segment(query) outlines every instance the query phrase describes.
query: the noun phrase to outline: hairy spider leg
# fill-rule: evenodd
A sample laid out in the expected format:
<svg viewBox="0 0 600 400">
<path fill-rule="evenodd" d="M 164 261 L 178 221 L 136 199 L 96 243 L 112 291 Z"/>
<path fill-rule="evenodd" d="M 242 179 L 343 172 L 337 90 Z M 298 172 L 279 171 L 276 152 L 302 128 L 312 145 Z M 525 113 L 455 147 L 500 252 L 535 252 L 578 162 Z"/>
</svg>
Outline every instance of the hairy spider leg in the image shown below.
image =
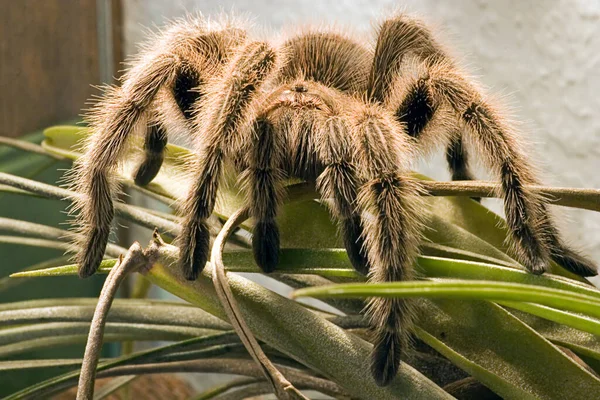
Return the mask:
<svg viewBox="0 0 600 400">
<path fill-rule="evenodd" d="M 357 116 L 353 124 L 353 132 L 355 155 L 363 183 L 358 192 L 357 205 L 361 213 L 365 248 L 370 264 L 369 281 L 378 283 L 411 280 L 414 276 L 413 264 L 417 254 L 422 224 L 418 217 L 423 214 L 423 206 L 420 200 L 418 183 L 404 176 L 400 165 L 405 165 L 412 154 L 412 146 L 404 132 L 404 127 L 399 124 L 386 112 L 381 112 L 376 106 L 366 105 L 362 112 L 352 113 Z M 388 385 L 397 373 L 403 351 L 408 347 L 409 336 L 412 326 L 414 304 L 411 299 L 379 298 L 371 299 L 366 309 L 373 331 L 372 375 L 380 386 Z"/>
<path fill-rule="evenodd" d="M 386 86 L 392 95 L 385 100 L 388 107 L 395 110 L 399 120 L 408 124 L 408 130 L 421 139 L 421 135 L 437 114 L 444 114 L 441 125 L 433 128 L 431 136 L 439 135 L 443 140 L 450 140 L 450 161 L 464 161 L 454 165 L 453 173 L 462 177 L 469 176 L 466 155 L 461 139 L 462 154 L 456 150 L 456 126 L 465 128 L 472 142 L 476 144 L 488 167 L 501 177 L 501 194 L 504 199 L 504 208 L 509 229 L 518 259 L 533 273 L 542 273 L 548 270 L 550 258 L 574 273 L 584 276 L 597 275 L 597 269 L 593 262 L 571 250 L 560 237 L 548 211 L 545 201 L 527 190 L 525 186 L 539 184 L 531 164 L 525 155 L 517 131 L 497 109 L 493 104 L 483 98 L 480 90 L 470 83 L 435 43 L 430 32 L 419 22 L 404 16 L 383 23 L 401 26 L 396 30 L 403 31 L 412 26 L 414 33 L 408 37 L 418 37 L 419 48 L 431 49 L 421 53 L 426 57 L 417 65 L 418 72 L 417 76 L 402 75 L 398 62 L 389 57 L 388 68 L 396 69 L 395 78 Z M 448 111 L 454 115 L 454 121 L 449 121 L 445 115 Z M 386 32 L 386 37 L 394 36 Z M 406 98 L 414 100 L 407 103 Z"/>
<path fill-rule="evenodd" d="M 221 76 L 214 79 L 207 89 L 207 101 L 202 112 L 198 114 L 198 125 L 202 130 L 202 143 L 201 156 L 195 161 L 193 184 L 183 205 L 184 217 L 183 230 L 177 241 L 180 247 L 180 265 L 186 278 L 193 281 L 203 269 L 208 258 L 210 237 L 206 220 L 214 209 L 219 181 L 222 175 L 225 158 L 233 156 L 234 151 L 245 138 L 243 126 L 254 109 L 252 103 L 265 80 L 276 70 L 276 52 L 268 43 L 255 41 L 244 45 L 230 62 Z"/>
<path fill-rule="evenodd" d="M 384 102 L 389 95 L 394 81 L 397 76 L 403 73 L 401 64 L 412 58 L 421 62 L 434 63 L 444 60 L 449 66 L 452 62 L 442 47 L 435 39 L 430 29 L 420 20 L 404 14 L 400 14 L 383 22 L 379 28 L 373 64 L 369 78 L 369 98 L 374 101 Z M 418 83 L 407 93 L 400 106 L 394 110 L 400 121 L 406 124 L 408 134 L 415 139 L 419 139 L 424 130 L 432 119 L 437 111 L 424 84 Z M 462 132 L 454 127 L 448 127 L 448 145 L 446 151 L 446 160 L 453 180 L 470 180 L 474 179 L 469 167 L 469 159 L 467 150 L 462 138 Z"/>
<path fill-rule="evenodd" d="M 290 158 L 296 175 L 308 174 L 307 179 L 312 181 L 317 178 L 316 169 L 324 173 L 316 180 L 317 188 L 325 199 L 333 215 L 339 222 L 339 226 L 346 250 L 355 269 L 365 275 L 369 269 L 368 260 L 363 250 L 362 228 L 359 214 L 355 209 L 356 187 L 356 175 L 347 150 L 342 150 L 339 146 L 348 143 L 347 126 L 340 121 L 339 112 L 334 111 L 334 102 L 344 102 L 344 96 L 338 96 L 330 88 L 355 96 L 365 91 L 372 57 L 370 51 L 360 44 L 341 32 L 317 30 L 309 30 L 300 34 L 285 42 L 283 46 L 286 56 L 281 72 L 282 81 L 298 88 L 304 88 L 316 94 L 320 102 L 325 102 L 325 109 L 321 110 L 304 111 L 301 118 L 297 118 L 298 130 L 294 136 L 301 139 L 290 145 L 295 151 Z M 308 172 L 304 165 L 307 158 L 317 156 L 317 160 L 311 160 Z M 327 164 L 333 159 L 339 160 L 340 164 Z"/>
<path fill-rule="evenodd" d="M 73 211 L 79 211 L 77 222 L 79 234 L 76 244 L 77 250 L 76 260 L 79 265 L 79 276 L 84 277 L 92 275 L 97 269 L 103 257 L 111 228 L 111 222 L 114 216 L 113 196 L 118 186 L 113 177 L 115 168 L 124 153 L 129 135 L 146 115 L 149 108 L 160 88 L 172 86 L 182 61 L 188 59 L 192 52 L 194 59 L 203 59 L 202 66 L 209 70 L 217 64 L 211 51 L 215 44 L 230 46 L 231 41 L 235 41 L 229 32 L 218 31 L 208 32 L 202 19 L 193 18 L 181 22 L 160 34 L 153 42 L 153 47 L 149 47 L 142 51 L 129 70 L 124 74 L 122 87 L 108 87 L 101 101 L 96 104 L 87 117 L 92 133 L 85 145 L 85 154 L 76 164 L 70 179 L 76 191 L 84 195 L 73 205 Z M 147 156 L 155 161 L 162 158 L 156 156 L 162 144 L 160 138 L 164 135 L 159 129 L 149 129 L 147 141 L 152 147 L 151 155 Z M 146 165 L 140 176 L 140 180 L 144 181 L 149 178 L 148 170 L 154 168 Z"/>
<path fill-rule="evenodd" d="M 148 125 L 146 132 L 144 144 L 144 157 L 134 174 L 134 182 L 139 186 L 145 186 L 151 182 L 157 175 L 161 167 L 164 160 L 164 151 L 168 142 L 167 129 L 161 120 L 172 119 L 179 119 L 179 117 L 171 114 L 160 115 L 160 107 L 155 118 L 157 121 Z M 179 64 L 178 68 L 169 91 L 177 106 L 178 110 L 186 123 L 191 122 L 196 111 L 199 107 L 202 95 L 201 88 L 205 82 L 202 81 L 200 73 L 193 64 L 188 61 L 182 59 Z"/>
</svg>

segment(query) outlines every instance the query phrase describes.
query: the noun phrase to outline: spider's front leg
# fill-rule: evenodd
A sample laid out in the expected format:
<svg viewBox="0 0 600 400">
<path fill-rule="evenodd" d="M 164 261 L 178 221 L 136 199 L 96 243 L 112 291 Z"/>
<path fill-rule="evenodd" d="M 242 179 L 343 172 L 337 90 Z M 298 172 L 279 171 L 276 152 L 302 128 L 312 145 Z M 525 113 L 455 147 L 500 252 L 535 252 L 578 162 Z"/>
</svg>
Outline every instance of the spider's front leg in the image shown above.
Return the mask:
<svg viewBox="0 0 600 400">
<path fill-rule="evenodd" d="M 88 141 L 85 154 L 75 165 L 72 181 L 77 192 L 84 195 L 74 205 L 74 209 L 79 211 L 78 222 L 80 226 L 81 239 L 77 244 L 78 251 L 76 260 L 79 265 L 79 277 L 86 277 L 95 273 L 103 257 L 108 240 L 112 220 L 114 216 L 114 210 L 112 194 L 115 190 L 112 176 L 114 167 L 122 155 L 128 137 L 137 125 L 159 89 L 174 79 L 177 62 L 173 53 L 160 53 L 154 55 L 152 62 L 141 64 L 129 71 L 121 88 L 112 88 L 107 91 L 103 99 L 93 110 L 89 118 L 92 135 Z"/>
<path fill-rule="evenodd" d="M 255 261 L 262 270 L 268 273 L 273 272 L 278 263 L 280 243 L 279 230 L 276 221 L 277 210 L 281 202 L 283 191 L 283 181 L 286 175 L 283 169 L 283 136 L 276 131 L 272 122 L 265 116 L 259 116 L 254 123 L 246 161 L 247 168 L 240 178 L 246 188 L 247 198 L 250 214 L 254 221 L 252 244 Z"/>
<path fill-rule="evenodd" d="M 366 110 L 357 114 L 353 133 L 355 156 L 362 183 L 358 192 L 357 206 L 361 213 L 365 248 L 370 265 L 369 282 L 389 282 L 411 280 L 414 275 L 413 265 L 417 254 L 421 228 L 420 217 L 423 213 L 423 206 L 420 200 L 418 183 L 404 176 L 400 165 L 408 165 L 406 161 L 412 157 L 413 151 L 402 127 L 385 113 L 370 105 Z M 372 373 L 377 383 L 383 386 L 389 384 L 398 371 L 402 354 L 407 347 L 414 311 L 413 301 L 409 299 L 387 298 L 371 298 L 367 309 L 374 335 L 374 347 L 372 359 Z"/>
<path fill-rule="evenodd" d="M 190 70 L 195 71 L 199 79 L 212 74 L 220 67 L 220 59 L 229 52 L 233 46 L 244 40 L 245 34 L 242 30 L 226 28 L 211 30 L 202 18 L 189 18 L 175 24 L 157 36 L 153 42 L 142 51 L 129 70 L 124 74 L 122 87 L 108 88 L 100 102 L 93 108 L 88 117 L 92 134 L 87 141 L 85 155 L 76 162 L 71 179 L 75 190 L 82 195 L 74 204 L 73 209 L 78 212 L 79 233 L 76 245 L 80 277 L 86 277 L 95 273 L 104 255 L 114 214 L 113 197 L 117 185 L 113 176 L 117 165 L 124 153 L 129 136 L 156 109 L 150 110 L 157 103 L 156 98 L 159 90 L 180 87 L 177 82 Z M 166 137 L 163 125 L 159 124 L 146 130 L 146 159 L 136 173 L 135 179 L 140 185 L 149 182 L 160 168 Z M 165 122 L 157 115 L 152 115 L 152 122 Z M 183 86 L 187 89 L 197 83 L 193 82 Z"/>
<path fill-rule="evenodd" d="M 353 147 L 350 130 L 344 118 L 340 116 L 330 116 L 322 125 L 317 135 L 317 151 L 320 161 L 323 166 L 323 171 L 317 179 L 317 189 L 328 205 L 333 215 L 338 221 L 347 253 L 354 268 L 363 275 L 367 275 L 370 269 L 369 263 L 364 250 L 364 241 L 362 224 L 359 214 L 356 209 L 356 200 L 359 183 L 353 151 Z"/>
<path fill-rule="evenodd" d="M 183 208 L 185 218 L 182 232 L 177 240 L 181 250 L 180 265 L 186 278 L 190 280 L 195 280 L 204 267 L 209 255 L 209 231 L 206 221 L 214 209 L 218 186 L 222 173 L 225 158 L 233 156 L 232 151 L 240 147 L 240 142 L 245 139 L 243 127 L 253 110 L 252 103 L 256 96 L 257 92 L 276 67 L 276 52 L 266 42 L 251 42 L 241 48 L 222 74 L 211 83 L 207 89 L 207 101 L 202 112 L 198 116 L 198 126 L 203 130 L 201 139 L 202 145 L 201 156 L 194 169 L 194 179 Z"/>
</svg>

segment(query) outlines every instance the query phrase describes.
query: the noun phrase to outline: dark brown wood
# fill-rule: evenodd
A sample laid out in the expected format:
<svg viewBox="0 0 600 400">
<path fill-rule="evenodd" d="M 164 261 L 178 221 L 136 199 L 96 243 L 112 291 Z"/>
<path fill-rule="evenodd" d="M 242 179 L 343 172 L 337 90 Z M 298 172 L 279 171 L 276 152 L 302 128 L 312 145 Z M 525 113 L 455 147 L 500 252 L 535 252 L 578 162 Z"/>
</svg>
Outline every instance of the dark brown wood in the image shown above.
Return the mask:
<svg viewBox="0 0 600 400">
<path fill-rule="evenodd" d="M 98 92 L 90 86 L 100 84 L 99 55 L 96 0 L 0 0 L 0 135 L 15 137 L 41 128 L 77 117 L 92 94 Z M 113 38 L 116 43 L 115 63 L 120 61 L 120 22 L 117 18 Z M 119 0 L 110 0 L 113 4 L 114 15 L 120 17 Z"/>
</svg>

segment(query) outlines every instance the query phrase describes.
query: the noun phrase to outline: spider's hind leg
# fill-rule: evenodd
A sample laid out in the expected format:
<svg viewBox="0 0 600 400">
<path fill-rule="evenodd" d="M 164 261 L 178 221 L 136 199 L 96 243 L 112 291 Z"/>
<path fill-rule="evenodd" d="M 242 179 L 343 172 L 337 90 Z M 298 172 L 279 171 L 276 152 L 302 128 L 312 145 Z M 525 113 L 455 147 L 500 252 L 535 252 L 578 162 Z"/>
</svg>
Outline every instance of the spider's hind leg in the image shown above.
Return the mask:
<svg viewBox="0 0 600 400">
<path fill-rule="evenodd" d="M 475 87 L 471 84 L 451 65 L 445 62 L 423 64 L 428 89 L 436 103 L 449 108 L 456 118 L 454 123 L 465 128 L 467 133 L 471 135 L 473 143 L 477 144 L 488 167 L 499 175 L 501 180 L 501 190 L 507 222 L 519 259 L 532 273 L 541 274 L 547 270 L 550 257 L 550 246 L 547 234 L 542 226 L 544 201 L 529 191 L 525 186 L 537 184 L 533 168 L 522 151 L 518 134 L 481 94 Z"/>
<path fill-rule="evenodd" d="M 589 274 L 597 269 L 594 265 L 565 246 L 559 236 L 558 231 L 548 215 L 546 201 L 527 190 L 526 185 L 535 185 L 539 183 L 534 174 L 534 169 L 523 153 L 518 135 L 494 107 L 458 72 L 444 63 L 429 66 L 430 84 L 436 98 L 450 106 L 458 119 L 458 123 L 467 128 L 467 133 L 472 135 L 473 142 L 477 144 L 489 168 L 495 171 L 501 177 L 501 187 L 507 223 L 520 261 L 533 273 L 541 273 L 546 272 L 550 258 L 558 261 L 567 268 L 578 274 Z"/>
<path fill-rule="evenodd" d="M 402 14 L 384 22 L 380 29 L 374 62 L 371 73 L 370 97 L 374 100 L 388 103 L 400 119 L 409 117 L 410 121 L 406 121 L 409 133 L 416 137 L 417 130 L 411 131 L 411 121 L 414 127 L 426 127 L 429 120 L 435 116 L 437 107 L 450 109 L 454 116 L 454 129 L 464 127 L 480 150 L 489 168 L 495 171 L 501 178 L 501 193 L 504 200 L 506 219 L 520 261 L 533 273 L 544 273 L 551 258 L 575 273 L 582 275 L 595 274 L 595 265 L 565 246 L 552 222 L 547 215 L 545 201 L 527 190 L 526 186 L 538 183 L 531 165 L 522 151 L 518 134 L 469 81 L 458 70 L 435 39 L 430 31 L 422 22 Z M 463 152 L 458 151 L 457 142 L 450 141 L 450 166 L 456 178 L 470 177 Z M 421 75 L 413 80 L 406 77 L 401 67 L 409 53 L 418 63 Z M 420 101 L 417 114 L 401 110 L 407 92 Z M 442 130 L 434 129 L 436 135 Z M 399 96 L 397 92 L 405 93 Z"/>
<path fill-rule="evenodd" d="M 582 277 L 589 277 L 598 275 L 597 267 L 593 261 L 573 250 L 564 242 L 552 220 L 549 210 L 544 205 L 542 213 L 543 215 L 542 228 L 548 237 L 550 245 L 551 256 L 554 261 L 568 270 Z"/>
<path fill-rule="evenodd" d="M 452 176 L 452 180 L 456 181 L 475 180 L 469 168 L 468 154 L 462 135 L 457 131 L 451 138 L 446 151 L 446 160 Z"/>
</svg>

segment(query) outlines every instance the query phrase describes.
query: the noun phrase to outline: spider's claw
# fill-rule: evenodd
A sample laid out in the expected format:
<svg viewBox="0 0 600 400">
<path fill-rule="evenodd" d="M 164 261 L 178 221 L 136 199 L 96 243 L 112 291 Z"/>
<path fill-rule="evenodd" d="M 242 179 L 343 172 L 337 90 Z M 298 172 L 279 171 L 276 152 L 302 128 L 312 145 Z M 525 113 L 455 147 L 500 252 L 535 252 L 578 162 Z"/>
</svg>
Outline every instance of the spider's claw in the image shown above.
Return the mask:
<svg viewBox="0 0 600 400">
<path fill-rule="evenodd" d="M 364 275 L 368 274 L 370 267 L 368 260 L 363 248 L 364 246 L 364 241 L 362 235 L 362 228 L 360 222 L 360 218 L 356 216 L 356 217 L 349 219 L 343 221 L 343 238 L 345 247 L 349 258 L 355 270 Z"/>
<path fill-rule="evenodd" d="M 557 248 L 552 248 L 552 259 L 557 263 L 569 271 L 583 277 L 590 277 L 598 275 L 598 270 L 597 266 L 594 262 L 563 245 Z"/>
<path fill-rule="evenodd" d="M 527 266 L 528 269 L 532 274 L 537 275 L 541 275 L 544 273 L 548 270 L 548 264 L 544 262 L 541 261 Z"/>
<path fill-rule="evenodd" d="M 267 273 L 273 272 L 278 264 L 280 243 L 278 227 L 274 221 L 267 222 L 261 221 L 255 224 L 253 231 L 253 237 L 252 244 L 255 261 L 262 270 Z"/>
<path fill-rule="evenodd" d="M 208 259 L 209 255 L 210 233 L 207 225 L 205 221 L 193 224 L 193 227 L 186 227 L 182 233 L 180 247 L 180 267 L 183 274 L 186 279 L 191 281 L 196 280 L 198 276 L 204 268 Z M 194 234 L 186 234 L 192 232 Z"/>
</svg>

